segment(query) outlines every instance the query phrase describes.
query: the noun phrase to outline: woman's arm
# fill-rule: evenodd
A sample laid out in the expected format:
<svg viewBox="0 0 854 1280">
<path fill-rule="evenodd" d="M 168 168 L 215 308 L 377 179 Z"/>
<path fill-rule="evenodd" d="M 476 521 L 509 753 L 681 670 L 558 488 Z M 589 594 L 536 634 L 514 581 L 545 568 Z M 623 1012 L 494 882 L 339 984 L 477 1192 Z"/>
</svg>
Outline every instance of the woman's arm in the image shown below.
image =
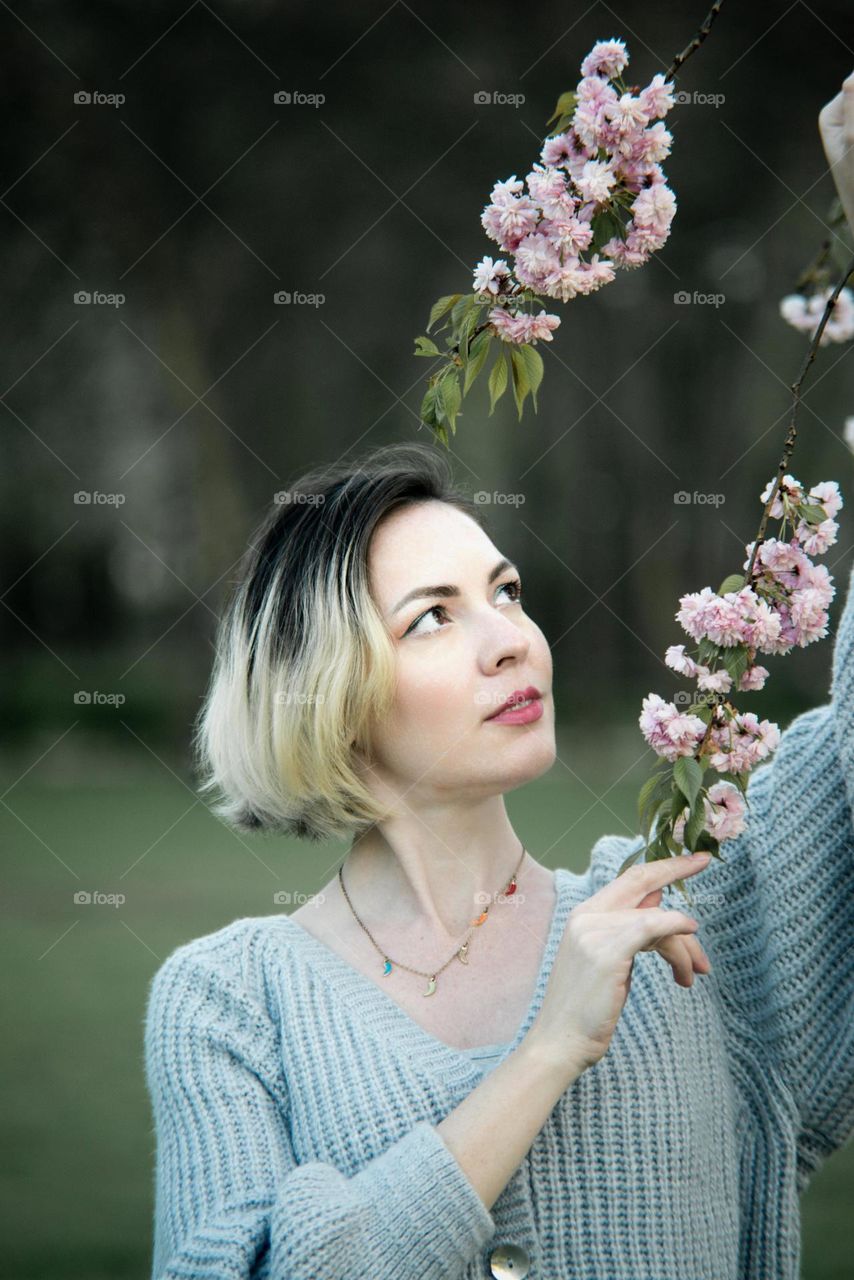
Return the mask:
<svg viewBox="0 0 854 1280">
<path fill-rule="evenodd" d="M 834 644 L 830 701 L 801 714 L 786 728 L 772 760 L 752 771 L 747 793 L 750 804 L 745 832 L 721 847 L 725 864 L 715 862 L 706 871 L 696 909 L 702 924 L 699 936 L 713 963 L 712 980 L 721 995 L 721 1011 L 739 1036 L 750 1035 L 769 1072 L 790 1090 L 801 1122 L 798 1144 L 803 1171 L 810 1172 L 854 1133 L 854 570 Z"/>
<path fill-rule="evenodd" d="M 145 1024 L 145 1071 L 155 1121 L 156 1160 L 153 1280 L 193 1277 L 265 1277 L 269 1280 L 351 1280 L 356 1273 L 377 1280 L 452 1280 L 463 1272 L 493 1235 L 496 1225 L 487 1207 L 501 1193 L 561 1095 L 579 1073 L 527 1040 L 436 1126 L 423 1118 L 351 1177 L 319 1159 L 298 1164 L 290 1141 L 289 1116 L 293 1083 L 286 1081 L 277 1031 L 264 1011 L 231 972 L 235 962 L 219 963 L 190 943 L 175 950 L 152 978 Z M 494 1116 L 503 1115 L 501 1142 L 495 1143 Z"/>
<path fill-rule="evenodd" d="M 495 1231 L 494 1221 L 432 1123 L 421 1120 L 350 1178 L 331 1164 L 315 1160 L 298 1164 L 291 1143 L 288 1117 L 290 1100 L 277 1033 L 267 1014 L 244 991 L 225 965 L 217 965 L 188 943 L 169 956 L 152 979 L 145 1023 L 145 1067 L 156 1131 L 156 1157 L 153 1280 L 193 1277 L 267 1277 L 271 1280 L 352 1280 L 354 1274 L 401 1280 L 431 1277 L 441 1280 L 459 1276 Z"/>
<path fill-rule="evenodd" d="M 850 229 L 854 236 L 854 71 L 843 82 L 840 92 L 823 107 L 819 115 L 819 128 L 825 152 Z"/>
</svg>

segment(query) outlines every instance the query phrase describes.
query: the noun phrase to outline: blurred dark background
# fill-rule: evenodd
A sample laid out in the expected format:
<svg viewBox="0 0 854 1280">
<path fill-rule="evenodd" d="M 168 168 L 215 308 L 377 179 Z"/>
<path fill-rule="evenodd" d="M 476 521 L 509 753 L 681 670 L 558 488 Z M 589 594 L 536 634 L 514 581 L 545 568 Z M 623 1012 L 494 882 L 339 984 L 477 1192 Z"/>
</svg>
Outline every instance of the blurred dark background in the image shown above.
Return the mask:
<svg viewBox="0 0 854 1280">
<path fill-rule="evenodd" d="M 209 673 L 215 623 L 248 536 L 267 504 L 308 466 L 388 441 L 432 439 L 417 417 L 429 367 L 411 354 L 437 296 L 471 289 L 471 269 L 484 254 L 501 255 L 478 221 L 494 182 L 532 168 L 559 92 L 576 86 L 580 61 L 597 39 L 624 38 L 632 57 L 626 79 L 642 85 L 667 66 L 700 26 L 706 4 L 489 5 L 204 3 L 137 6 L 119 3 L 4 5 L 2 97 L 3 421 L 3 810 L 7 1052 L 3 1272 L 21 1277 L 145 1277 L 149 1268 L 153 1137 L 142 1075 L 142 1021 L 148 980 L 173 946 L 238 917 L 275 911 L 274 892 L 299 897 L 326 882 L 347 849 L 238 837 L 216 822 L 194 792 L 188 738 Z M 484 378 L 466 398 L 452 447 L 457 477 L 471 490 L 500 496 L 489 507 L 496 544 L 523 567 L 528 607 L 553 645 L 561 757 L 548 777 L 507 798 L 513 819 L 540 861 L 582 870 L 597 835 L 635 831 L 635 796 L 653 761 L 636 724 L 643 695 L 677 689 L 662 653 L 686 637 L 673 619 L 680 595 L 740 571 L 761 514 L 759 494 L 777 467 L 806 340 L 780 320 L 777 304 L 821 245 L 833 192 L 816 119 L 854 65 L 854 32 L 847 2 L 796 3 L 724 7 L 709 38 L 676 80 L 691 97 L 666 117 L 675 145 L 663 167 L 679 204 L 669 243 L 645 266 L 589 297 L 549 308 L 561 314 L 535 416 L 528 401 L 521 424 L 508 394 L 490 418 Z M 851 457 L 842 426 L 853 407 L 850 345 L 823 347 L 806 386 L 792 473 L 809 484 L 835 477 L 846 500 L 838 542 L 824 559 L 840 591 L 830 617 L 835 630 L 851 563 Z M 854 1159 L 848 1148 L 826 1164 L 804 1197 L 804 1277 L 848 1276 Z M 828 696 L 832 638 L 769 664 L 773 679 L 744 705 L 784 725 Z M 79 899 L 84 894 L 123 895 L 119 905 Z M 524 102 L 477 102 L 476 95 L 524 96 Z"/>
</svg>

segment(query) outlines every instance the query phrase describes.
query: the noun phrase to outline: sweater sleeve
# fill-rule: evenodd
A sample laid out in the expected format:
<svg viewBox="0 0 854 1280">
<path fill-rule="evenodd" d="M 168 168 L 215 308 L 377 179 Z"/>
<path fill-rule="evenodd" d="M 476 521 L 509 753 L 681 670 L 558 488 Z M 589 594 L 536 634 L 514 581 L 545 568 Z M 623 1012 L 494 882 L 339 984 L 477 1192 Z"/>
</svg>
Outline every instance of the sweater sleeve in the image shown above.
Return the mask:
<svg viewBox="0 0 854 1280">
<path fill-rule="evenodd" d="M 152 978 L 145 1019 L 145 1070 L 156 1134 L 153 1280 L 239 1280 L 342 1280 L 365 1274 L 375 1280 L 417 1280 L 459 1277 L 495 1231 L 495 1221 L 434 1125 L 421 1119 L 350 1177 L 329 1162 L 295 1160 L 289 1129 L 289 1093 L 276 1026 L 230 970 L 197 951 L 192 942 L 173 951 Z"/>
<path fill-rule="evenodd" d="M 777 1078 L 791 1093 L 801 1127 L 797 1140 L 802 1174 L 807 1177 L 854 1133 L 854 571 L 834 644 L 829 702 L 802 713 L 783 732 L 773 758 L 750 774 L 747 793 L 750 807 L 744 833 L 721 847 L 725 864 L 713 862 L 696 880 L 701 941 L 706 945 L 727 999 L 739 1008 L 744 1030 L 756 1035 L 772 1079 Z"/>
</svg>

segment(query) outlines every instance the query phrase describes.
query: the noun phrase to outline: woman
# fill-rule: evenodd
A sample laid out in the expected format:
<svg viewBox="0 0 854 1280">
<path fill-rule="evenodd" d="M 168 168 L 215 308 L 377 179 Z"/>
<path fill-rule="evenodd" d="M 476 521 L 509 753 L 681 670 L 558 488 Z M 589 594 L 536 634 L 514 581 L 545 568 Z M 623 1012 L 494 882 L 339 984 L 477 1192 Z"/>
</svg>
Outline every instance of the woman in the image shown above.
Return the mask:
<svg viewBox="0 0 854 1280">
<path fill-rule="evenodd" d="M 519 572 L 492 543 L 475 504 L 454 489 L 443 454 L 421 445 L 391 447 L 304 477 L 269 514 L 252 540 L 218 638 L 216 663 L 196 738 L 207 790 L 219 792 L 218 813 L 240 830 L 273 830 L 312 840 L 353 836 L 345 861 L 315 900 L 288 914 L 244 918 L 177 948 L 153 977 L 146 1014 L 145 1063 L 157 1134 L 154 1276 L 396 1280 L 488 1276 L 717 1279 L 798 1276 L 800 1195 L 810 1175 L 854 1131 L 854 596 L 850 589 L 834 647 L 831 699 L 790 724 L 772 761 L 751 775 L 747 830 L 724 847 L 725 865 L 686 857 L 615 871 L 642 839 L 600 838 L 585 875 L 548 871 L 523 847 L 507 816 L 503 794 L 546 772 L 555 760 L 551 649 L 524 605 Z M 849 221 L 854 225 L 853 74 L 819 116 L 823 141 Z M 704 871 L 699 895 L 705 951 L 693 916 L 662 903 L 664 885 Z"/>
</svg>

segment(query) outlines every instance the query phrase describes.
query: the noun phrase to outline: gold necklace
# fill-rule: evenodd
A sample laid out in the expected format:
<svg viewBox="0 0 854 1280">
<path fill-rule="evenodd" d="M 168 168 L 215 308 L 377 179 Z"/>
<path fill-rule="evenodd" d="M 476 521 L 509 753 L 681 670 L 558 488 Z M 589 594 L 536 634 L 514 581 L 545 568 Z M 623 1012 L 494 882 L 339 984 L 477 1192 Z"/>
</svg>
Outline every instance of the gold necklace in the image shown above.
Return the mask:
<svg viewBox="0 0 854 1280">
<path fill-rule="evenodd" d="M 472 927 L 465 941 L 438 970 L 432 973 L 421 971 L 391 960 L 377 943 L 354 909 L 343 881 L 343 863 L 338 872 L 339 882 L 347 902 L 358 923 L 367 934 L 373 945 L 382 957 L 384 964 L 383 976 L 387 976 L 392 970 L 393 964 L 402 969 L 429 978 L 428 985 L 421 995 L 429 996 L 435 993 L 439 974 L 457 957 L 464 965 L 468 963 L 467 953 L 474 928 L 482 925 L 488 917 L 489 905 L 470 923 Z M 526 851 L 523 845 L 521 856 L 513 874 L 502 892 L 506 896 L 510 896 L 516 892 L 517 886 L 516 876 Z"/>
</svg>

